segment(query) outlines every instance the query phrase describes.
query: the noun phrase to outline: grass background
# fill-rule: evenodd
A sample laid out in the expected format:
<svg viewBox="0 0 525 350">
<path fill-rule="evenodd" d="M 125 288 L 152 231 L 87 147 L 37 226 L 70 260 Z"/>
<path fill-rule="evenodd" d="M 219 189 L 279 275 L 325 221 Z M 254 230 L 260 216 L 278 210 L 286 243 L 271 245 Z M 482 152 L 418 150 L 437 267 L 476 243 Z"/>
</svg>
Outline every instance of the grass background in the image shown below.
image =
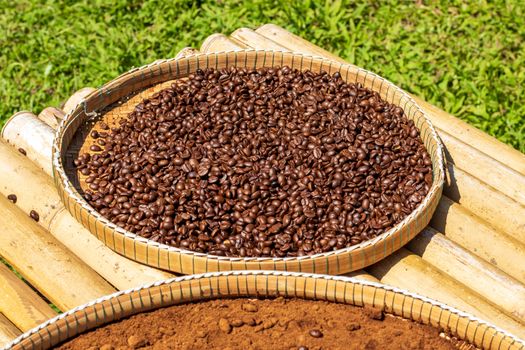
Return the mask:
<svg viewBox="0 0 525 350">
<path fill-rule="evenodd" d="M 76 90 L 85 86 L 98 86 L 133 67 L 150 63 L 156 59 L 173 57 L 184 46 L 198 47 L 207 36 L 215 32 L 229 33 L 242 26 L 254 28 L 264 23 L 273 22 L 347 59 L 353 63 L 373 71 L 520 150 L 525 153 L 525 7 L 522 0 L 494 1 L 443 1 L 439 2 L 387 1 L 373 1 L 361 4 L 345 1 L 331 1 L 313 0 L 300 2 L 274 1 L 133 1 L 72 1 L 0 0 L 0 124 L 15 112 L 23 109 L 37 112 L 49 105 L 57 106 Z"/>
</svg>

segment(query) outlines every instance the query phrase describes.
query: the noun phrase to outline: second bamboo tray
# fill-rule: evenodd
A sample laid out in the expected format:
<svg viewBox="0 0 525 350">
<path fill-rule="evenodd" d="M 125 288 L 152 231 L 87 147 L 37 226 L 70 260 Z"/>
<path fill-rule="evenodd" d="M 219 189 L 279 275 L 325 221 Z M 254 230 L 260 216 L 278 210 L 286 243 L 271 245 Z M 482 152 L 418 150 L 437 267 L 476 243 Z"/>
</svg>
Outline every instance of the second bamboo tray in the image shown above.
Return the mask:
<svg viewBox="0 0 525 350">
<path fill-rule="evenodd" d="M 49 349 L 82 333 L 136 314 L 174 305 L 220 298 L 253 297 L 259 298 L 281 296 L 296 298 L 331 301 L 350 305 L 376 307 L 394 315 L 437 327 L 456 337 L 482 349 L 493 350 L 519 350 L 525 348 L 525 342 L 498 328 L 473 316 L 433 300 L 392 287 L 372 282 L 345 277 L 264 271 L 231 271 L 227 272 L 180 277 L 113 294 L 78 307 L 54 318 L 20 336 L 7 346 L 7 350 Z"/>
<path fill-rule="evenodd" d="M 65 206 L 71 214 L 111 249 L 131 259 L 148 265 L 175 272 L 186 274 L 231 270 L 279 270 L 334 274 L 348 273 L 370 265 L 386 257 L 406 244 L 427 225 L 441 197 L 444 179 L 444 163 L 442 146 L 434 129 L 423 111 L 406 93 L 391 83 L 375 74 L 355 66 L 326 59 L 284 52 L 248 50 L 242 51 L 202 54 L 179 59 L 161 60 L 149 65 L 129 71 L 95 91 L 81 101 L 71 113 L 66 116 L 58 128 L 53 147 L 53 172 L 56 186 Z M 232 66 L 252 68 L 281 66 L 286 65 L 300 70 L 325 71 L 331 74 L 339 72 L 345 81 L 358 83 L 379 93 L 383 99 L 401 107 L 409 119 L 413 120 L 432 159 L 433 171 L 433 182 L 429 192 L 420 205 L 400 223 L 388 231 L 372 239 L 348 248 L 310 256 L 283 258 L 233 258 L 208 255 L 169 246 L 152 241 L 125 230 L 110 222 L 87 203 L 82 196 L 82 181 L 77 176 L 73 161 L 79 153 L 86 150 L 88 134 L 94 124 L 93 119 L 102 119 L 111 126 L 132 110 L 137 103 L 197 70 L 210 67 L 219 69 Z"/>
</svg>

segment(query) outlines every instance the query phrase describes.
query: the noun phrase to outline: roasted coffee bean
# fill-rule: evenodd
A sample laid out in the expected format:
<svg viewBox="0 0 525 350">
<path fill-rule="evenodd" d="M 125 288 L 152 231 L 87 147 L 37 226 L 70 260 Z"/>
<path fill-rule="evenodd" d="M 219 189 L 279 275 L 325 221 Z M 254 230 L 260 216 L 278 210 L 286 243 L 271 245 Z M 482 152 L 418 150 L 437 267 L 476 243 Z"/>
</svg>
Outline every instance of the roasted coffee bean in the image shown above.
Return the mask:
<svg viewBox="0 0 525 350">
<path fill-rule="evenodd" d="M 137 234 L 164 244 L 218 256 L 263 257 L 292 257 L 323 253 L 351 246 L 380 235 L 401 221 L 421 203 L 432 184 L 432 163 L 413 121 L 408 119 L 401 108 L 385 102 L 378 93 L 368 90 L 358 83 L 345 83 L 339 74 L 316 73 L 283 67 L 254 69 L 235 68 L 199 70 L 138 104 L 136 109 L 111 128 L 100 121 L 88 137 L 90 150 L 73 161 L 86 184 L 85 199 L 108 219 Z"/>
<path fill-rule="evenodd" d="M 30 213 L 30 217 L 37 222 L 38 222 L 40 217 L 39 216 L 38 212 L 34 211 L 36 210 L 31 210 Z"/>
<path fill-rule="evenodd" d="M 310 336 L 314 337 L 315 338 L 319 338 L 323 337 L 323 333 L 319 330 L 317 329 L 313 329 L 309 331 Z"/>
<path fill-rule="evenodd" d="M 26 153 L 25 149 L 21 148 L 18 148 L 18 151 L 25 156 L 27 155 L 27 151 Z"/>
<path fill-rule="evenodd" d="M 14 194 L 9 194 L 7 197 L 7 199 L 11 201 L 12 203 L 16 203 L 17 201 L 17 196 Z"/>
</svg>

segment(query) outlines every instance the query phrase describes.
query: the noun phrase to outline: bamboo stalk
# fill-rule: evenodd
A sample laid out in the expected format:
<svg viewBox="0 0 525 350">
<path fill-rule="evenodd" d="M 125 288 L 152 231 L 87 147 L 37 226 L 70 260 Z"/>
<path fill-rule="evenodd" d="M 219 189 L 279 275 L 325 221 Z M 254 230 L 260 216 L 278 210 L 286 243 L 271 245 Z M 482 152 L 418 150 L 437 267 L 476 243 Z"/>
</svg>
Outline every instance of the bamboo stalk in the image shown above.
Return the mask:
<svg viewBox="0 0 525 350">
<path fill-rule="evenodd" d="M 53 107 L 47 107 L 39 113 L 38 118 L 39 119 L 41 120 L 53 129 L 55 130 L 58 126 L 58 125 L 65 115 L 63 111 L 57 108 Z"/>
<path fill-rule="evenodd" d="M 379 280 L 365 271 L 363 270 L 358 270 L 345 274 L 342 275 L 344 276 L 351 277 L 363 280 L 371 281 L 375 282 L 379 282 Z"/>
<path fill-rule="evenodd" d="M 18 328 L 24 332 L 57 315 L 55 311 L 26 284 L 21 280 L 4 265 L 0 263 L 0 294 L 2 297 L 2 301 L 0 304 L 0 312 L 4 315 Z"/>
<path fill-rule="evenodd" d="M 248 28 L 239 28 L 230 34 L 230 38 L 236 39 L 240 42 L 245 44 L 247 46 L 253 47 L 251 44 L 255 42 L 261 43 L 261 47 L 262 45 L 266 49 L 280 51 L 291 51 L 282 45 Z"/>
<path fill-rule="evenodd" d="M 0 347 L 2 347 L 17 337 L 22 333 L 14 324 L 1 313 L 0 314 Z"/>
<path fill-rule="evenodd" d="M 456 167 L 477 178 L 484 183 L 496 189 L 513 200 L 525 206 L 525 176 L 506 166 L 501 166 L 500 162 L 475 148 L 469 146 L 462 141 L 442 130 L 438 133 L 446 147 L 447 161 L 453 163 Z"/>
<path fill-rule="evenodd" d="M 16 194 L 18 198 L 16 205 L 27 213 L 31 210 L 36 210 L 40 215 L 39 224 L 83 261 L 118 289 L 127 289 L 142 284 L 172 277 L 172 274 L 145 266 L 120 256 L 107 247 L 72 217 L 63 206 L 51 178 L 43 173 L 32 163 L 3 141 L 0 141 L 0 193 L 6 196 L 10 194 Z"/>
<path fill-rule="evenodd" d="M 490 302 L 496 305 L 507 314 L 521 322 L 525 322 L 525 286 L 513 278 L 502 272 L 492 265 L 475 256 L 449 240 L 442 234 L 433 229 L 427 228 L 408 243 L 407 247 L 413 252 L 420 256 L 427 262 L 468 287 Z"/>
<path fill-rule="evenodd" d="M 525 176 L 525 155 L 509 146 L 504 144 L 476 128 L 445 112 L 416 96 L 412 96 L 415 100 L 430 116 L 432 121 L 436 127 L 463 141 L 466 145 L 474 145 L 480 151 L 495 159 Z M 347 63 L 343 59 L 315 45 L 300 37 L 295 35 L 276 25 L 272 24 L 265 24 L 254 31 L 282 45 L 295 52 L 303 52 L 309 54 L 329 58 L 340 62 Z"/>
<path fill-rule="evenodd" d="M 94 271 L 69 251 L 59 242 L 13 204 L 4 197 L 0 195 L 0 222 L 2 226 L 2 233 L 0 237 L 0 255 L 14 267 L 28 281 L 61 310 L 67 310 L 92 300 L 117 291 Z"/>
<path fill-rule="evenodd" d="M 525 328 L 522 324 L 501 312 L 498 308 L 488 302 L 463 284 L 451 278 L 446 274 L 426 262 L 418 256 L 403 248 L 381 261 L 366 269 L 383 283 L 406 289 L 413 292 L 435 299 L 464 311 L 471 313 L 496 325 L 522 338 L 525 336 Z"/>
<path fill-rule="evenodd" d="M 29 159 L 37 164 L 39 168 L 43 170 L 46 174 L 51 175 L 52 171 L 51 152 L 54 132 L 50 127 L 30 112 L 23 111 L 15 114 L 9 119 L 5 123 L 0 135 L 4 139 L 18 148 L 22 148 L 26 152 Z"/>
<path fill-rule="evenodd" d="M 525 245 L 511 237 L 498 231 L 485 221 L 466 209 L 461 205 L 443 196 L 431 220 L 430 225 L 437 230 L 444 233 L 447 238 L 473 253 L 519 281 L 525 284 Z"/>
<path fill-rule="evenodd" d="M 187 57 L 195 54 L 199 51 L 191 47 L 186 47 L 182 49 L 176 54 L 175 59 L 179 59 Z"/>
<path fill-rule="evenodd" d="M 65 115 L 72 111 L 77 105 L 82 100 L 91 93 L 97 89 L 95 89 L 90 87 L 86 87 L 77 91 L 65 102 L 63 107 L 62 109 Z"/>
<path fill-rule="evenodd" d="M 444 189 L 444 193 L 447 197 L 461 205 L 489 223 L 499 231 L 506 233 L 521 242 L 525 242 L 525 207 L 512 199 L 493 188 L 485 184 L 476 178 L 449 163 L 448 166 L 448 173 L 450 180 L 445 183 Z"/>
<path fill-rule="evenodd" d="M 209 36 L 205 39 L 201 46 L 200 51 L 203 52 L 214 52 L 229 51 L 242 50 L 246 49 L 246 46 L 234 39 L 229 38 L 223 34 L 216 33 Z"/>
</svg>

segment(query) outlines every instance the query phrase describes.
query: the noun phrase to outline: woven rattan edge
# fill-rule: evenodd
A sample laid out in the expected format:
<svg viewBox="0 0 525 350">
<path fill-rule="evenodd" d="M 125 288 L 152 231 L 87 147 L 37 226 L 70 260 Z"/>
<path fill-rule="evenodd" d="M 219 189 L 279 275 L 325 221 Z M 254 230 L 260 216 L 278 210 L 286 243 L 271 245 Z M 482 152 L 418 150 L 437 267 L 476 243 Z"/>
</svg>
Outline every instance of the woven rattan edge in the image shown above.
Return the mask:
<svg viewBox="0 0 525 350">
<path fill-rule="evenodd" d="M 379 244 L 394 235 L 401 229 L 405 228 L 411 221 L 428 207 L 430 202 L 435 201 L 442 194 L 444 179 L 444 150 L 436 131 L 429 119 L 416 102 L 405 92 L 386 79 L 380 77 L 376 74 L 363 69 L 351 64 L 344 64 L 329 60 L 321 57 L 291 53 L 282 51 L 252 50 L 244 50 L 242 51 L 227 51 L 210 54 L 200 54 L 180 59 L 182 61 L 218 55 L 259 53 L 298 57 L 302 59 L 317 60 L 326 63 L 327 67 L 340 67 L 348 67 L 366 73 L 365 79 L 369 76 L 379 79 L 384 83 L 390 84 L 397 93 L 401 94 L 400 100 L 405 98 L 405 107 L 408 102 L 415 107 L 424 119 L 433 139 L 436 143 L 437 168 L 434 172 L 434 179 L 429 192 L 415 210 L 406 217 L 402 221 L 386 232 L 372 239 L 353 246 L 334 251 L 307 256 L 278 258 L 270 257 L 228 257 L 216 256 L 186 250 L 170 246 L 149 240 L 138 235 L 125 230 L 112 223 L 101 215 L 92 207 L 84 199 L 70 182 L 62 164 L 59 141 L 57 136 L 53 144 L 53 172 L 56 184 L 62 186 L 64 190 L 64 201 L 68 195 L 76 204 L 109 228 L 123 237 L 145 245 L 149 248 L 159 249 L 168 253 L 175 253 L 200 258 L 232 263 L 243 262 L 247 263 L 254 262 L 276 262 L 307 261 L 323 259 L 340 254 L 347 254 Z M 97 111 L 86 111 L 86 100 L 93 96 L 103 94 L 113 83 L 140 71 L 146 71 L 161 64 L 173 62 L 175 58 L 160 60 L 148 65 L 130 70 L 92 93 L 78 103 L 76 107 L 63 119 L 58 128 L 57 135 L 61 134 L 66 127 L 73 114 L 82 111 L 88 115 L 96 115 Z M 415 236 L 415 233 L 406 238 L 406 242 Z"/>
</svg>

